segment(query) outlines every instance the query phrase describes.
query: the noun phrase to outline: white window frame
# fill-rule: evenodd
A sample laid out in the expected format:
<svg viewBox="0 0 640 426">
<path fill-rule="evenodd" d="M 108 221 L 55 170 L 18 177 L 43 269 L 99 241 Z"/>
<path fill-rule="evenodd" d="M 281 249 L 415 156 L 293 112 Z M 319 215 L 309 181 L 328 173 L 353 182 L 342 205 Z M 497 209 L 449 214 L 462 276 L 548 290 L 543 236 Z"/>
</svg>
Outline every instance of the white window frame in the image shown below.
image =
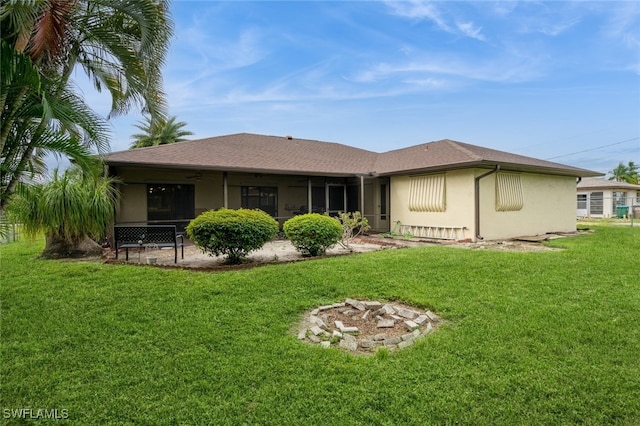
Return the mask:
<svg viewBox="0 0 640 426">
<path fill-rule="evenodd" d="M 600 191 L 590 192 L 589 203 L 589 213 L 595 215 L 604 215 L 604 192 Z"/>
<path fill-rule="evenodd" d="M 580 210 L 587 210 L 588 206 L 588 195 L 586 194 L 577 194 L 577 209 Z"/>
</svg>

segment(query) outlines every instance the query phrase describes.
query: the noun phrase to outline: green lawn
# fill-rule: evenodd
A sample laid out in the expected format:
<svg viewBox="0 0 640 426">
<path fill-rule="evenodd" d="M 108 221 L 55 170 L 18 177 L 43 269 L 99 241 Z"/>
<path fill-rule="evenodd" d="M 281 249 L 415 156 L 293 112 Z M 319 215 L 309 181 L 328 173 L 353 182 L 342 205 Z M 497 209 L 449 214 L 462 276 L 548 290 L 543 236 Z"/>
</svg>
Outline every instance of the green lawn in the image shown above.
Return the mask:
<svg viewBox="0 0 640 426">
<path fill-rule="evenodd" d="M 7 410 L 21 408 L 66 410 L 67 422 L 78 424 L 352 425 L 495 424 L 640 424 L 640 228 L 598 227 L 596 233 L 554 241 L 552 245 L 567 250 L 529 253 L 513 253 L 438 247 L 392 250 L 215 274 L 134 266 L 38 260 L 42 242 L 10 244 L 0 247 L 1 287 L 1 422 L 21 422 L 7 417 Z M 410 348 L 395 353 L 364 357 L 300 343 L 292 332 L 305 309 L 343 300 L 347 297 L 399 301 L 436 311 L 448 323 Z"/>
</svg>

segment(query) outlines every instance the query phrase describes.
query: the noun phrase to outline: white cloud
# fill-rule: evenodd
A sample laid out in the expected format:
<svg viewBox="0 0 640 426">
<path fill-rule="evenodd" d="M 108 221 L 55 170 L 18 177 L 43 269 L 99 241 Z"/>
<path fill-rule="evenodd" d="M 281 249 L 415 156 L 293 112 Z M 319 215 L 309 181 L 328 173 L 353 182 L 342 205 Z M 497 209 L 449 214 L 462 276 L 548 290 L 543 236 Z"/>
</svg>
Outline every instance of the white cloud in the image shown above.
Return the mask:
<svg viewBox="0 0 640 426">
<path fill-rule="evenodd" d="M 423 54 L 423 58 L 418 60 L 396 63 L 381 63 L 376 66 L 355 74 L 353 80 L 362 83 L 373 83 L 388 80 L 400 79 L 402 81 L 439 81 L 437 87 L 446 87 L 452 84 L 454 80 L 471 80 L 489 82 L 512 83 L 527 81 L 537 78 L 541 73 L 539 67 L 540 59 L 531 55 L 524 55 L 516 51 L 511 51 L 500 58 L 456 58 L 445 55 L 435 57 L 431 54 Z"/>
<path fill-rule="evenodd" d="M 640 4 L 633 2 L 616 2 L 610 10 L 610 17 L 605 25 L 605 32 L 608 37 L 622 41 L 625 46 L 634 49 L 640 48 Z"/>
<path fill-rule="evenodd" d="M 555 37 L 567 31 L 582 21 L 582 19 L 578 17 L 571 17 L 559 22 L 539 22 L 536 30 L 541 33 L 550 36 Z"/>
<path fill-rule="evenodd" d="M 444 79 L 428 78 L 421 78 L 423 79 L 415 78 L 409 78 L 402 81 L 404 83 L 417 87 L 425 89 L 445 89 L 450 87 L 450 83 L 446 82 Z"/>
<path fill-rule="evenodd" d="M 441 30 L 456 35 L 460 35 L 472 38 L 481 41 L 485 41 L 485 37 L 481 32 L 482 28 L 476 27 L 474 23 L 470 21 L 457 18 L 451 10 L 442 11 L 436 3 L 422 0 L 410 0 L 406 1 L 398 0 L 386 0 L 385 3 L 391 8 L 394 15 L 414 20 L 427 20 L 432 22 Z M 455 24 L 448 23 L 451 21 L 455 22 Z"/>
<path fill-rule="evenodd" d="M 481 41 L 485 41 L 485 36 L 481 33 L 482 27 L 478 28 L 474 26 L 473 22 L 458 22 L 457 27 L 461 32 L 467 36 Z"/>
<path fill-rule="evenodd" d="M 426 19 L 432 21 L 440 28 L 446 31 L 450 31 L 449 27 L 441 16 L 440 12 L 433 3 L 421 0 L 410 0 L 406 1 L 400 0 L 386 0 L 385 2 L 393 11 L 395 15 L 407 18 L 418 20 Z"/>
<path fill-rule="evenodd" d="M 504 17 L 512 13 L 516 8 L 519 2 L 515 1 L 499 1 L 495 2 L 491 5 L 494 14 Z"/>
<path fill-rule="evenodd" d="M 258 28 L 245 28 L 233 38 L 228 38 L 224 35 L 213 35 L 206 28 L 192 28 L 181 34 L 184 38 L 179 45 L 185 49 L 185 53 L 196 51 L 200 61 L 194 61 L 195 57 L 191 56 L 189 63 L 192 67 L 199 65 L 205 65 L 220 70 L 228 70 L 242 68 L 259 62 L 269 54 L 269 50 L 261 43 L 265 36 Z"/>
<path fill-rule="evenodd" d="M 517 3 L 518 6 L 509 12 L 507 16 L 503 16 L 516 28 L 518 33 L 525 34 L 542 34 L 551 37 L 557 37 L 567 32 L 583 21 L 585 15 L 589 14 L 590 7 L 589 2 L 579 1 L 554 1 L 550 2 L 523 2 Z"/>
</svg>

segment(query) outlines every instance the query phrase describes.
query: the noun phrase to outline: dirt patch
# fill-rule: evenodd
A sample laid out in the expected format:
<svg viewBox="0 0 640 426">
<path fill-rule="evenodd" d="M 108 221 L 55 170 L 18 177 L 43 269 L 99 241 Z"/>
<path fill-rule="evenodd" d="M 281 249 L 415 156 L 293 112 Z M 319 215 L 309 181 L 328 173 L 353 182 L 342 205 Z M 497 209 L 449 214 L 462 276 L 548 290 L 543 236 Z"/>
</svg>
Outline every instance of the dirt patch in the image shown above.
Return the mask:
<svg viewBox="0 0 640 426">
<path fill-rule="evenodd" d="M 227 265 L 225 256 L 210 256 L 188 241 L 184 247 L 184 259 L 180 259 L 180 255 L 177 263 L 174 263 L 174 253 L 173 248 L 167 248 L 152 250 L 140 250 L 130 249 L 129 261 L 125 262 L 123 252 L 116 262 L 114 252 L 107 254 L 107 262 L 142 264 L 148 264 L 147 257 L 156 257 L 155 263 L 151 266 L 167 268 L 186 268 L 202 271 L 224 271 L 248 269 L 260 266 L 312 260 L 329 257 L 349 255 L 374 251 L 412 247 L 437 246 L 445 245 L 452 247 L 479 250 L 491 250 L 521 252 L 555 251 L 560 249 L 545 246 L 541 242 L 570 235 L 578 235 L 574 234 L 551 234 L 535 237 L 525 237 L 530 240 L 516 240 L 469 242 L 398 238 L 390 238 L 373 235 L 356 238 L 347 248 L 339 244 L 327 250 L 326 255 L 315 257 L 303 257 L 288 240 L 276 240 L 268 242 L 261 249 L 251 252 L 240 265 Z"/>
<path fill-rule="evenodd" d="M 149 264 L 146 258 L 151 257 L 156 259 L 153 266 L 187 268 L 202 271 L 219 271 L 247 269 L 259 266 L 304 261 L 389 249 L 396 249 L 406 247 L 406 245 L 398 242 L 367 238 L 369 239 L 356 239 L 346 247 L 339 244 L 329 249 L 323 256 L 307 257 L 298 252 L 289 240 L 274 240 L 267 243 L 260 249 L 250 252 L 240 265 L 230 265 L 226 263 L 226 256 L 211 256 L 205 253 L 199 248 L 191 243 L 187 243 L 184 248 L 184 260 L 178 254 L 178 262 L 174 264 L 174 248 L 165 248 L 157 250 L 143 250 L 130 249 L 128 263 L 141 264 Z M 110 261 L 115 262 L 115 253 L 110 256 Z M 124 257 L 120 256 L 118 261 L 123 263 Z"/>
<path fill-rule="evenodd" d="M 521 252 L 533 252 L 556 251 L 560 251 L 562 249 L 545 246 L 540 242 L 533 242 L 509 240 L 510 241 L 494 241 L 470 243 L 462 243 L 457 245 L 458 247 L 476 250 L 491 250 L 498 251 Z"/>
</svg>

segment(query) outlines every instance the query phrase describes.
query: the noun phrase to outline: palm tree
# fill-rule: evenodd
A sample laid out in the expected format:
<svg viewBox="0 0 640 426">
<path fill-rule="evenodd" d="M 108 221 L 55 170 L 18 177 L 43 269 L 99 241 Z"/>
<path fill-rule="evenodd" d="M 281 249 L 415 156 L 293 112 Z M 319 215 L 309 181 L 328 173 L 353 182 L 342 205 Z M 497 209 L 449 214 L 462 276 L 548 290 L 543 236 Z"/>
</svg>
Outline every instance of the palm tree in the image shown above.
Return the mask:
<svg viewBox="0 0 640 426">
<path fill-rule="evenodd" d="M 111 94 L 112 100 L 111 115 L 125 113 L 135 104 L 147 109 L 153 114 L 164 112 L 164 95 L 161 88 L 161 70 L 167 53 L 169 40 L 173 33 L 173 25 L 169 17 L 168 0 L 36 0 L 28 2 L 17 1 L 3 2 L 0 17 L 2 21 L 2 38 L 7 40 L 18 52 L 26 52 L 45 72 L 60 75 L 67 81 L 77 66 L 83 69 L 99 92 L 105 87 Z"/>
<path fill-rule="evenodd" d="M 171 116 L 168 120 L 163 117 L 154 118 L 152 117 L 146 117 L 144 122 L 143 120 L 134 126 L 143 132 L 132 135 L 133 142 L 130 149 L 168 144 L 179 142 L 186 140 L 185 136 L 193 135 L 193 132 L 182 129 L 188 124 L 185 122 L 176 122 L 177 116 Z"/>
<path fill-rule="evenodd" d="M 621 161 L 618 166 L 612 170 L 607 173 L 611 174 L 609 180 L 620 182 L 625 182 L 633 184 L 639 184 L 640 174 L 639 169 L 640 167 L 633 162 L 634 161 L 629 161 L 627 165 L 624 165 Z"/>
<path fill-rule="evenodd" d="M 124 113 L 134 106 L 139 106 L 153 115 L 162 116 L 166 109 L 161 84 L 161 70 L 172 33 L 172 24 L 169 18 L 168 0 L 55 0 L 3 1 L 0 7 L 0 28 L 2 36 L 2 54 L 0 103 L 2 118 L 0 137 L 0 163 L 2 178 L 0 190 L 0 215 L 19 181 L 25 174 L 36 175 L 44 171 L 42 159 L 46 153 L 54 151 L 71 157 L 81 165 L 88 164 L 94 147 L 99 153 L 109 147 L 105 122 L 71 91 L 70 78 L 76 68 L 84 69 L 98 91 L 105 89 L 111 94 L 112 103 L 110 116 Z"/>
<path fill-rule="evenodd" d="M 46 238 L 46 245 L 42 255 L 46 257 L 75 257 L 90 254 L 99 255 L 102 251 L 101 246 L 91 239 L 103 237 L 106 231 L 112 224 L 118 195 L 113 178 L 103 176 L 97 168 L 88 173 L 75 166 L 61 174 L 56 169 L 50 182 L 28 185 L 20 184 L 13 200 L 8 209 L 9 217 L 23 224 L 25 234 L 32 236 L 44 233 Z"/>
<path fill-rule="evenodd" d="M 107 127 L 105 120 L 96 114 L 63 82 L 58 78 L 41 75 L 38 69 L 27 55 L 15 51 L 2 39 L 0 69 L 2 90 L 0 98 L 0 214 L 4 209 L 16 186 L 25 173 L 33 176 L 41 174 L 46 170 L 42 158 L 48 152 L 58 153 L 69 157 L 81 167 L 88 167 L 95 161 L 92 156 L 91 148 L 103 153 L 108 147 Z"/>
</svg>

